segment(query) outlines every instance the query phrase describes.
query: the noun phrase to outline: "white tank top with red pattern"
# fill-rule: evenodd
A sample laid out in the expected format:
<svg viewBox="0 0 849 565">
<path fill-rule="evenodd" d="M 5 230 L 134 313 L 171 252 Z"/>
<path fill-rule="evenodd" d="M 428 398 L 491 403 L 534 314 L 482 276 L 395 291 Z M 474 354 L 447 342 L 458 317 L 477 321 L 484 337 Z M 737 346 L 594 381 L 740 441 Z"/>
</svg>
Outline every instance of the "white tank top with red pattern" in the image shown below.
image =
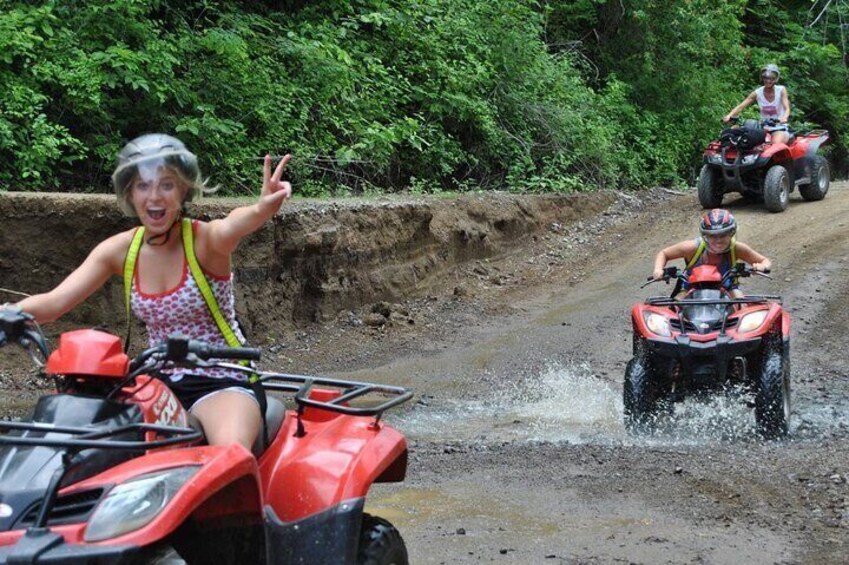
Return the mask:
<svg viewBox="0 0 849 565">
<path fill-rule="evenodd" d="M 181 281 L 175 288 L 159 294 L 148 294 L 141 291 L 139 283 L 140 265 L 137 265 L 132 287 L 131 304 L 134 314 L 145 323 L 148 333 L 151 346 L 166 340 L 170 334 L 180 333 L 192 339 L 223 347 L 228 345 L 213 318 L 184 258 Z M 232 272 L 228 277 L 221 277 L 205 272 L 208 281 L 222 314 L 241 342 L 245 343 L 244 337 L 237 323 L 235 313 Z M 219 378 L 229 377 L 245 381 L 247 376 L 243 373 L 219 368 L 178 368 L 165 371 L 173 382 L 179 381 L 184 374 L 193 374 Z"/>
</svg>

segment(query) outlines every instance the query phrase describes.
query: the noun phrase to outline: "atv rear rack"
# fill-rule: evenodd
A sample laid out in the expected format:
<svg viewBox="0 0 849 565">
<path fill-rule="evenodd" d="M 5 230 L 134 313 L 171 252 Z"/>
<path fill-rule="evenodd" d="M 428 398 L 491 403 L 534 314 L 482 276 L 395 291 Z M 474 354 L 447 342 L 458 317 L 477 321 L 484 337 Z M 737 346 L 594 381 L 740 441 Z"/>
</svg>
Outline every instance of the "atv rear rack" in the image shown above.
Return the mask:
<svg viewBox="0 0 849 565">
<path fill-rule="evenodd" d="M 256 375 L 265 390 L 295 393 L 294 400 L 300 409 L 306 406 L 352 416 L 375 416 L 380 419 L 382 413 L 409 400 L 413 395 L 413 391 L 397 386 L 295 374 L 257 371 L 240 365 L 227 363 L 215 363 L 216 366 Z M 339 395 L 328 399 L 316 398 L 310 395 L 315 385 L 335 392 Z M 362 400 L 377 395 L 390 398 L 365 406 L 353 406 L 349 404 L 354 399 Z"/>
<path fill-rule="evenodd" d="M 413 396 L 413 392 L 401 387 L 387 385 L 281 373 L 260 373 L 260 380 L 265 388 L 269 390 L 295 392 L 294 400 L 300 406 L 308 406 L 354 416 L 381 416 L 384 411 L 404 403 Z M 340 395 L 328 400 L 321 400 L 311 397 L 310 393 L 314 385 L 320 387 L 325 387 L 338 391 Z M 356 399 L 363 399 L 373 395 L 389 396 L 386 400 L 367 406 L 351 406 L 349 402 Z"/>
</svg>

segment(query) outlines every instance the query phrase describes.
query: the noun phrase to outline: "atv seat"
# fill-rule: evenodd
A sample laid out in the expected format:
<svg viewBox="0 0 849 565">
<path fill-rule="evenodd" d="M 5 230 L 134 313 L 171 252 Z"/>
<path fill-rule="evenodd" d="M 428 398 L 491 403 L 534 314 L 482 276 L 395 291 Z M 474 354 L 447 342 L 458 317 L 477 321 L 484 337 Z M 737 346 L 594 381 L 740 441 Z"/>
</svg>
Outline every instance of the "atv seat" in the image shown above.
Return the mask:
<svg viewBox="0 0 849 565">
<path fill-rule="evenodd" d="M 267 397 L 267 407 L 265 416 L 265 420 L 267 428 L 268 444 L 265 443 L 263 434 L 261 430 L 255 441 L 251 451 L 257 459 L 274 440 L 282 425 L 285 415 L 286 410 L 284 404 L 279 400 L 269 395 Z M 200 420 L 190 412 L 188 416 L 190 426 L 202 432 L 204 431 Z"/>
<path fill-rule="evenodd" d="M 264 435 L 261 430 L 251 450 L 257 459 L 274 440 L 282 425 L 285 415 L 286 410 L 284 404 L 279 400 L 267 394 L 267 407 L 265 415 L 265 421 L 267 429 L 268 445 L 264 441 Z"/>
</svg>

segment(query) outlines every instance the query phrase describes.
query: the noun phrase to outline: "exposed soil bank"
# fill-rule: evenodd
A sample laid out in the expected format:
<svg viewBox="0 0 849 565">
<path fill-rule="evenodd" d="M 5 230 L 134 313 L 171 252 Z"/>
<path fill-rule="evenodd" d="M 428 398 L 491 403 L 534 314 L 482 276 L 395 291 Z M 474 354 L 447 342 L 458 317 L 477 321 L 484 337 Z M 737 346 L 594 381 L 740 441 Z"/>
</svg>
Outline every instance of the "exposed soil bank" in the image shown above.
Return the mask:
<svg viewBox="0 0 849 565">
<path fill-rule="evenodd" d="M 402 198 L 324 202 L 300 201 L 286 205 L 278 216 L 242 244 L 234 257 L 240 318 L 251 333 L 261 335 L 302 322 L 320 321 L 336 315 L 340 311 L 371 303 L 424 295 L 435 286 L 444 286 L 448 272 L 473 260 L 497 257 L 525 245 L 529 237 L 555 223 L 570 224 L 608 208 L 618 197 L 612 192 L 555 196 L 519 196 L 501 193 L 451 198 Z M 77 266 L 98 241 L 135 224 L 117 211 L 113 197 L 97 195 L 75 195 L 0 193 L 0 287 L 34 294 L 52 288 Z M 81 323 L 113 325 L 122 311 L 120 281 L 115 281 L 67 319 Z M 225 199 L 210 199 L 192 206 L 191 216 L 206 219 L 222 217 L 239 202 Z"/>
</svg>

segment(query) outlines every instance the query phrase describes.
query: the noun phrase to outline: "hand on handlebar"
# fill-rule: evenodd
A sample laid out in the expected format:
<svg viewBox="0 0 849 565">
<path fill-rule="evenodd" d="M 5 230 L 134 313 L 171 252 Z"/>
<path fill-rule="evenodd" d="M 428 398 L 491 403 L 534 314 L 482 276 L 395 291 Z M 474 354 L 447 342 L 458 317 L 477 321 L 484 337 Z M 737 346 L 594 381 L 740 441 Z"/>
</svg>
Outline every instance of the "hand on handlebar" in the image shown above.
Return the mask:
<svg viewBox="0 0 849 565">
<path fill-rule="evenodd" d="M 653 283 L 662 281 L 667 283 L 671 280 L 679 277 L 679 271 L 677 267 L 673 266 L 669 267 L 666 267 L 662 269 L 656 269 L 651 276 L 647 277 L 647 282 L 640 287 L 643 288 Z"/>
<path fill-rule="evenodd" d="M 755 263 L 751 265 L 752 270 L 757 272 L 764 273 L 769 273 L 770 271 L 770 267 L 768 264 L 764 263 Z"/>
</svg>

